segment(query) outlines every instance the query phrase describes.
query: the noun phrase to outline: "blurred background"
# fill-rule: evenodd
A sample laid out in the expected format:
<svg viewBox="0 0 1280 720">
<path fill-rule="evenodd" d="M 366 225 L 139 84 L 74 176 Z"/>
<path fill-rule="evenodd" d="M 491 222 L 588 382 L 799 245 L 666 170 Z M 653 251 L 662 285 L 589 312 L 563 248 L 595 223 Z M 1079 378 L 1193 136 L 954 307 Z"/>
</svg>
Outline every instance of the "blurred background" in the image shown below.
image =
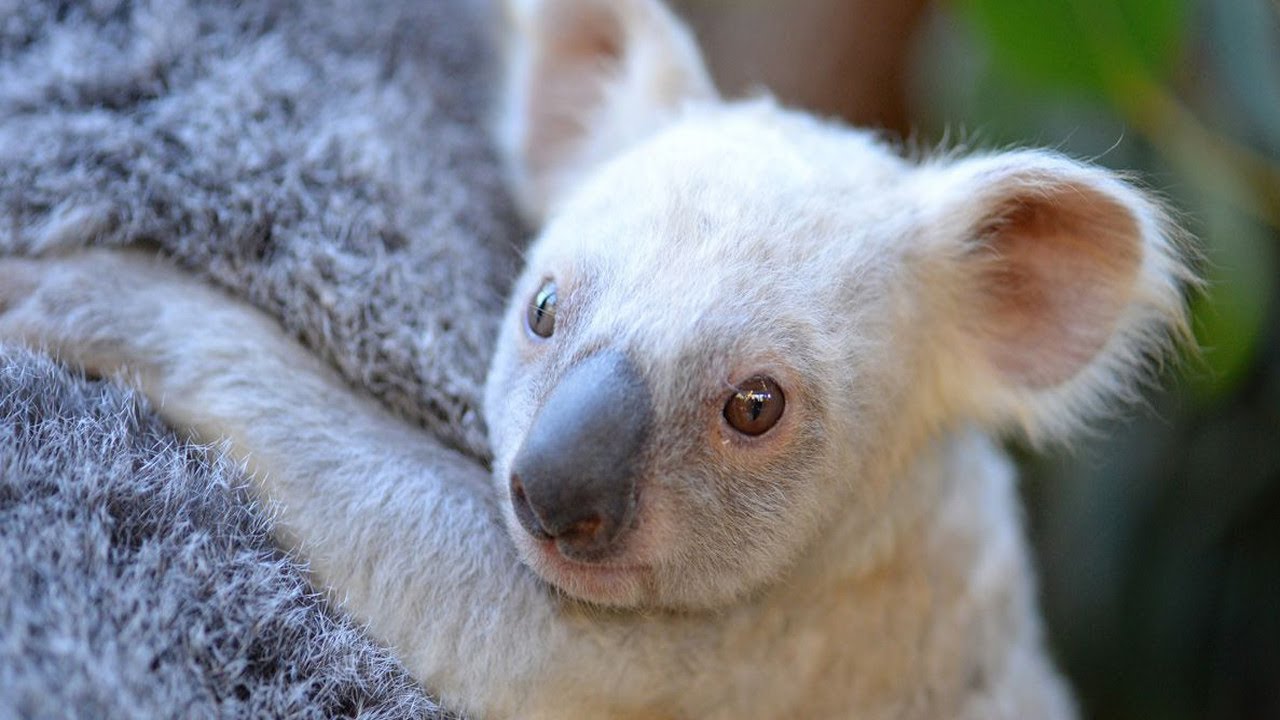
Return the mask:
<svg viewBox="0 0 1280 720">
<path fill-rule="evenodd" d="M 1014 447 L 1026 469 L 1022 487 L 1041 574 L 1041 593 L 1053 652 L 1075 686 L 1087 718 L 1280 718 L 1280 292 L 1280 0 L 681 0 L 675 4 L 695 27 L 721 89 L 732 96 L 765 86 L 785 102 L 875 128 L 919 148 L 1045 146 L 1136 174 L 1142 183 L 1167 198 L 1199 241 L 1208 290 L 1193 300 L 1194 326 L 1203 354 L 1166 370 L 1162 385 L 1077 450 L 1036 454 Z"/>
</svg>

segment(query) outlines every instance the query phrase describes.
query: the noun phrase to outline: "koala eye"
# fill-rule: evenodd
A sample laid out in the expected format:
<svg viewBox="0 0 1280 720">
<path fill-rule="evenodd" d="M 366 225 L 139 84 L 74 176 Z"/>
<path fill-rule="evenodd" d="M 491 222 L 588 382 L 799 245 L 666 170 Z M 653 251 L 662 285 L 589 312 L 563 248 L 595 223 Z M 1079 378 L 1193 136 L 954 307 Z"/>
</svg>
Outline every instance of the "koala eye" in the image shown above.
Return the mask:
<svg viewBox="0 0 1280 720">
<path fill-rule="evenodd" d="M 547 279 L 535 294 L 529 304 L 526 315 L 526 324 L 530 331 L 535 335 L 542 338 L 548 338 L 553 334 L 555 327 L 555 318 L 557 302 L 557 287 L 554 281 Z"/>
<path fill-rule="evenodd" d="M 724 407 L 723 414 L 727 422 L 737 431 L 747 436 L 758 436 L 770 430 L 782 416 L 785 405 L 785 398 L 781 387 L 771 378 L 764 376 L 755 376 L 742 383 L 735 394 L 730 397 Z"/>
</svg>

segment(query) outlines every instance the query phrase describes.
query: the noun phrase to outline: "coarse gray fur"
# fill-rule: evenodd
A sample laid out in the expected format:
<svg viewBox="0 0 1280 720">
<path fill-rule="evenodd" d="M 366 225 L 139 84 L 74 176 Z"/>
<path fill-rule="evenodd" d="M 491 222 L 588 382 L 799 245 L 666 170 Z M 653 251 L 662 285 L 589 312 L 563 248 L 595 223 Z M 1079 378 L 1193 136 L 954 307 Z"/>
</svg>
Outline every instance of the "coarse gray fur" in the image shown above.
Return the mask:
<svg viewBox="0 0 1280 720">
<path fill-rule="evenodd" d="M 0 350 L 0 718 L 423 718 L 443 715 L 386 650 L 372 643 L 350 619 L 335 615 L 307 584 L 301 567 L 271 545 L 271 518 L 248 502 L 240 468 L 220 455 L 178 440 L 134 393 L 113 384 L 87 381 L 35 354 L 10 348 Z"/>
<path fill-rule="evenodd" d="M 495 76 L 482 9 L 471 0 L 250 0 L 238 3 L 186 0 L 0 0 L 0 253 L 46 252 L 73 244 L 154 242 L 180 262 L 267 310 L 347 377 L 462 451 L 483 459 L 489 452 L 477 406 L 499 310 L 516 267 L 518 228 L 483 119 Z"/>
<path fill-rule="evenodd" d="M 82 244 L 153 244 L 185 266 L 263 308 L 355 384 L 480 463 L 489 457 L 478 406 L 497 316 L 517 262 L 520 231 L 483 123 L 492 70 L 482 8 L 468 0 L 252 0 L 236 3 L 171 0 L 0 0 L 0 254 L 46 254 Z M 363 709 L 369 717 L 423 716 L 436 711 L 390 657 L 309 594 L 299 568 L 267 546 L 268 520 L 245 505 L 233 467 L 180 444 L 124 391 L 71 377 L 36 357 L 5 354 L 0 399 L 0 717 L 330 717 Z"/>
</svg>

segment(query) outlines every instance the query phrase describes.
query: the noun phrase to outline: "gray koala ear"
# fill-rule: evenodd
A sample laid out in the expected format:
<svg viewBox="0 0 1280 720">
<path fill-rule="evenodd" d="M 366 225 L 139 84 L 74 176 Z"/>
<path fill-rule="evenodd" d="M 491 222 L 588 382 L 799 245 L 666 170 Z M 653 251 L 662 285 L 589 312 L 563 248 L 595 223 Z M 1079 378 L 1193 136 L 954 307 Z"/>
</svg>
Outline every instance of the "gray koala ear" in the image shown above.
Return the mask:
<svg viewBox="0 0 1280 720">
<path fill-rule="evenodd" d="M 499 131 L 516 183 L 518 198 L 528 218 L 537 223 L 586 172 L 643 138 L 669 119 L 685 102 L 717 97 L 690 32 L 657 0 L 508 0 L 508 79 Z"/>
<path fill-rule="evenodd" d="M 967 403 L 1006 419 L 1010 414 L 1035 436 L 1047 425 L 1065 427 L 1097 408 L 1107 396 L 1129 391 L 1136 374 L 1176 338 L 1189 338 L 1183 288 L 1195 280 L 1174 240 L 1179 235 L 1160 205 L 1112 173 L 1047 152 L 1025 151 L 966 159 L 922 168 L 925 236 L 945 268 L 941 303 L 935 304 L 951 331 L 949 362 L 961 369 Z"/>
</svg>

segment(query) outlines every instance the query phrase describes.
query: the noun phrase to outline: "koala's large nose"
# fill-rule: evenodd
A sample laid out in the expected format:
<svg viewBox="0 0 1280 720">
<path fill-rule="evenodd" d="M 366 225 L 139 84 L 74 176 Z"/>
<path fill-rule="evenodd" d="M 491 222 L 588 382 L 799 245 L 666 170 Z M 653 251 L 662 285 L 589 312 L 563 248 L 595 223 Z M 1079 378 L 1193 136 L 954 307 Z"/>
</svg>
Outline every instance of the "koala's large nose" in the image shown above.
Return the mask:
<svg viewBox="0 0 1280 720">
<path fill-rule="evenodd" d="M 635 511 L 637 466 L 653 420 L 649 389 L 633 365 L 620 352 L 609 350 L 592 355 L 569 370 L 553 389 L 533 423 L 513 463 L 510 481 L 511 500 L 519 522 L 534 538 L 554 538 L 559 551 L 567 557 L 586 561 L 599 560 L 609 555 L 632 520 Z"/>
</svg>

